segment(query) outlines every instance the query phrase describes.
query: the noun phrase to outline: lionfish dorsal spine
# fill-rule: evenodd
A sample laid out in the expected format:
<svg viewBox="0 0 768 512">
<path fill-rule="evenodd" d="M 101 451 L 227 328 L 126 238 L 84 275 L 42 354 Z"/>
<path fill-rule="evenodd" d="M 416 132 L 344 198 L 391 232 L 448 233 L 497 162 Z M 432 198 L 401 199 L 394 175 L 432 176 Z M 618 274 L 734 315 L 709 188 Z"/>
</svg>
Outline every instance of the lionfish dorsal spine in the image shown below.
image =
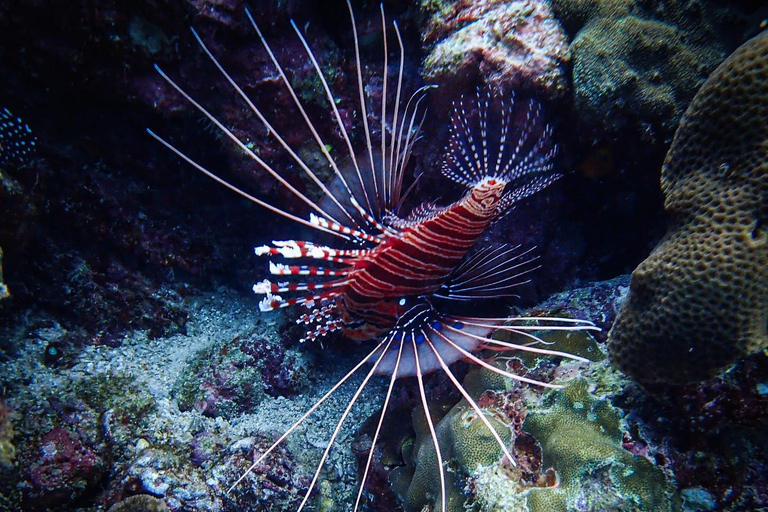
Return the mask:
<svg viewBox="0 0 768 512">
<path fill-rule="evenodd" d="M 543 121 L 540 103 L 532 98 L 525 102 L 519 102 L 514 92 L 509 94 L 509 101 L 499 92 L 487 88 L 482 91 L 478 91 L 474 98 L 464 97 L 454 101 L 447 154 L 441 170 L 444 176 L 470 189 L 483 185 L 491 178 L 509 184 L 496 209 L 499 217 L 518 201 L 543 189 L 559 178 L 560 174 L 553 171 L 558 148 L 552 141 L 552 129 L 550 124 Z M 493 131 L 489 126 L 489 114 L 490 110 L 498 110 L 500 121 Z M 513 121 L 520 121 L 515 142 L 511 143 Z"/>
<path fill-rule="evenodd" d="M 331 154 L 326 143 L 321 137 L 308 115 L 296 92 L 285 73 L 282 66 L 272 50 L 250 12 L 246 7 L 247 15 L 262 44 L 276 69 L 291 98 L 301 115 L 307 127 L 310 131 L 318 147 L 326 160 L 334 171 L 334 175 L 338 178 L 345 188 L 348 194 L 352 195 L 349 185 L 342 174 L 336 161 Z M 308 174 L 314 183 L 321 182 L 320 187 L 325 197 L 329 198 L 348 218 L 352 223 L 356 222 L 333 193 L 327 187 L 306 165 L 303 161 L 292 149 L 289 153 L 300 166 L 304 172 Z M 294 28 L 303 41 L 303 37 L 293 23 Z M 270 129 L 271 134 L 279 134 L 276 130 Z"/>
</svg>

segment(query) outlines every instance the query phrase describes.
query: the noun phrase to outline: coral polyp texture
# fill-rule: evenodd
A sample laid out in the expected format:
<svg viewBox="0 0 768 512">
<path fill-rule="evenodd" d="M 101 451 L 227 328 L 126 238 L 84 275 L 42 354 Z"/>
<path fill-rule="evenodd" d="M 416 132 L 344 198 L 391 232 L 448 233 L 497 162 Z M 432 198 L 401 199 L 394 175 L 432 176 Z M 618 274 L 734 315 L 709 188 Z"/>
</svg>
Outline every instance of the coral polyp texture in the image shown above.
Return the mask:
<svg viewBox="0 0 768 512">
<path fill-rule="evenodd" d="M 607 399 L 594 397 L 586 380 L 578 378 L 569 382 L 563 390 L 547 393 L 539 407 L 532 409 L 524 424 L 524 429 L 542 441 L 543 467 L 553 467 L 559 475 L 559 485 L 553 488 L 531 489 L 524 512 L 562 512 L 574 510 L 639 512 L 644 511 L 679 511 L 679 498 L 663 472 L 645 457 L 633 454 L 623 448 L 621 414 Z"/>
<path fill-rule="evenodd" d="M 574 105 L 580 120 L 590 137 L 607 138 L 631 131 L 643 137 L 646 142 L 660 141 L 671 137 L 695 92 L 718 64 L 743 41 L 744 22 L 733 11 L 714 2 L 702 2 L 697 0 L 648 2 L 641 0 L 552 0 L 552 9 L 572 40 L 571 49 Z"/>
<path fill-rule="evenodd" d="M 547 2 L 526 0 L 520 1 L 489 0 L 478 2 L 461 0 L 447 3 L 438 8 L 428 5 L 433 12 L 425 39 L 428 44 L 436 41 L 424 63 L 424 74 L 427 82 L 455 88 L 457 83 L 469 86 L 478 80 L 503 90 L 521 90 L 534 91 L 545 97 L 553 98 L 562 96 L 568 88 L 565 68 L 571 59 L 564 31 L 553 15 Z"/>
<path fill-rule="evenodd" d="M 768 32 L 764 31 L 738 49 L 716 69 L 698 93 L 684 116 L 663 166 L 661 183 L 665 198 L 665 208 L 671 217 L 669 231 L 651 254 L 632 274 L 628 299 L 609 335 L 611 357 L 618 368 L 641 382 L 685 383 L 706 379 L 740 358 L 764 349 L 768 343 L 766 320 L 768 304 Z"/>
</svg>

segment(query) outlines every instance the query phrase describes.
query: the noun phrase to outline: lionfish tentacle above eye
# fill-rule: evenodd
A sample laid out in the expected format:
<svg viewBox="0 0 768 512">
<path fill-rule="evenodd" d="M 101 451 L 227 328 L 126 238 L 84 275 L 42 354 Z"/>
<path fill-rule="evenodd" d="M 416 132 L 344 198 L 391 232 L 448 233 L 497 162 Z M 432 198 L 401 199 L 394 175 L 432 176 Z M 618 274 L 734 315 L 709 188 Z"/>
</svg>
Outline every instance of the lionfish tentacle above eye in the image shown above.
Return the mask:
<svg viewBox="0 0 768 512">
<path fill-rule="evenodd" d="M 251 195 L 214 174 L 150 129 L 149 134 L 202 173 L 272 212 L 353 245 L 337 248 L 300 240 L 279 240 L 254 248 L 257 256 L 328 262 L 326 266 L 269 262 L 269 273 L 277 278 L 256 283 L 252 290 L 263 297 L 258 306 L 263 311 L 299 305 L 309 308 L 296 319 L 308 329 L 304 338 L 311 341 L 336 330 L 355 341 L 379 340 L 375 348 L 312 406 L 255 461 L 230 488 L 231 492 L 280 444 L 365 364 L 371 365 L 338 420 L 298 510 L 305 508 L 319 479 L 325 463 L 353 407 L 374 375 L 388 375 L 389 383 L 353 510 L 358 511 L 397 378 L 416 377 L 421 402 L 440 470 L 440 510 L 447 512 L 446 478 L 435 425 L 429 413 L 424 374 L 442 370 L 476 413 L 502 450 L 500 458 L 516 465 L 513 453 L 448 366 L 461 359 L 526 384 L 557 388 L 557 384 L 538 381 L 492 365 L 475 355 L 479 350 L 517 350 L 582 361 L 580 357 L 548 348 L 541 331 L 598 329 L 589 321 L 560 318 L 488 318 L 447 314 L 442 306 L 452 302 L 458 307 L 471 301 L 515 296 L 514 292 L 539 266 L 533 250 L 507 245 L 471 251 L 484 232 L 516 203 L 548 186 L 561 175 L 553 170 L 558 147 L 551 141 L 552 129 L 543 119 L 540 103 L 481 89 L 473 98 L 461 98 L 455 103 L 442 174 L 467 188 L 462 198 L 448 205 L 425 204 L 412 208 L 409 216 L 401 216 L 402 203 L 418 179 L 402 192 L 409 161 L 426 115 L 421 105 L 430 86 L 422 86 L 405 99 L 403 42 L 397 22 L 388 23 L 380 6 L 384 52 L 381 108 L 367 97 L 358 34 L 351 2 L 347 0 L 352 29 L 362 137 L 352 137 L 336 105 L 335 97 L 305 36 L 292 20 L 291 24 L 320 82 L 336 129 L 347 152 L 348 166 L 332 156 L 325 137 L 318 131 L 279 61 L 248 9 L 246 14 L 285 87 L 338 185 L 325 183 L 299 155 L 214 56 L 196 31 L 191 32 L 203 51 L 238 96 L 323 195 L 317 202 L 290 184 L 285 177 L 156 66 L 159 75 L 251 159 L 310 209 L 308 220 Z M 398 60 L 396 81 L 390 75 L 389 29 L 396 35 Z M 492 338 L 497 329 L 522 335 L 525 343 L 513 343 Z M 356 154 L 352 139 L 365 141 L 361 157 Z"/>
</svg>

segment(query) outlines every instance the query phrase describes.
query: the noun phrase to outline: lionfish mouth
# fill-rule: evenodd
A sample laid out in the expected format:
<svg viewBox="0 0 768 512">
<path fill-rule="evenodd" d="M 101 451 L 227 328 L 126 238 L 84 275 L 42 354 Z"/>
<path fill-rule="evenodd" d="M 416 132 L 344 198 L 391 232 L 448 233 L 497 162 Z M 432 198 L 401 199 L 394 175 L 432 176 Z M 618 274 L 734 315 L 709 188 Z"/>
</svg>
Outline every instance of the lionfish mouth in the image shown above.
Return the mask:
<svg viewBox="0 0 768 512">
<path fill-rule="evenodd" d="M 388 23 L 381 5 L 383 40 L 382 100 L 378 111 L 379 130 L 371 129 L 376 117 L 364 87 L 357 28 L 351 2 L 347 0 L 353 33 L 361 130 L 365 144 L 364 157 L 359 161 L 327 80 L 305 37 L 293 21 L 290 22 L 320 80 L 332 115 L 352 165 L 345 168 L 331 154 L 326 139 L 316 128 L 285 72 L 247 8 L 246 14 L 338 184 L 331 190 L 278 132 L 192 29 L 195 39 L 222 76 L 307 177 L 321 190 L 323 199 L 316 202 L 290 184 L 285 177 L 156 65 L 159 75 L 269 175 L 311 209 L 308 220 L 249 194 L 224 180 L 148 128 L 149 134 L 197 170 L 265 209 L 324 234 L 340 238 L 353 248 L 333 248 L 306 241 L 287 240 L 256 248 L 257 255 L 324 262 L 330 266 L 269 264 L 270 273 L 288 280 L 276 283 L 266 280 L 254 285 L 254 291 L 264 296 L 259 306 L 262 312 L 300 304 L 309 310 L 296 321 L 309 327 L 304 340 L 313 340 L 335 330 L 354 340 L 374 340 L 375 347 L 270 446 L 230 487 L 231 492 L 319 407 L 364 366 L 371 366 L 339 419 L 298 509 L 305 509 L 347 416 L 374 375 L 389 375 L 389 382 L 353 509 L 358 511 L 397 378 L 415 377 L 439 470 L 441 495 L 434 500 L 442 512 L 447 512 L 445 463 L 429 408 L 423 375 L 442 370 L 483 423 L 502 451 L 499 463 L 516 464 L 508 446 L 449 367 L 459 359 L 517 381 L 553 389 L 559 385 L 532 379 L 500 368 L 474 355 L 482 349 L 522 351 L 582 361 L 587 359 L 550 349 L 538 332 L 600 330 L 587 320 L 553 317 L 478 317 L 448 313 L 443 304 L 469 305 L 474 302 L 515 296 L 514 288 L 529 281 L 529 274 L 538 268 L 532 251 L 506 245 L 470 252 L 487 227 L 504 215 L 512 205 L 549 185 L 561 175 L 553 170 L 557 148 L 551 141 L 551 128 L 542 121 L 540 105 L 533 100 L 518 105 L 513 94 L 507 99 L 487 91 L 456 101 L 442 174 L 467 189 L 463 198 L 445 207 L 426 203 L 406 217 L 399 216 L 408 161 L 425 117 L 420 105 L 429 86 L 422 87 L 406 98 L 404 94 L 404 48 L 397 22 Z M 389 74 L 389 29 L 394 33 L 399 51 L 396 77 Z M 491 337 L 498 330 L 516 334 L 526 342 L 516 344 Z M 307 275 L 308 282 L 289 281 Z"/>
</svg>

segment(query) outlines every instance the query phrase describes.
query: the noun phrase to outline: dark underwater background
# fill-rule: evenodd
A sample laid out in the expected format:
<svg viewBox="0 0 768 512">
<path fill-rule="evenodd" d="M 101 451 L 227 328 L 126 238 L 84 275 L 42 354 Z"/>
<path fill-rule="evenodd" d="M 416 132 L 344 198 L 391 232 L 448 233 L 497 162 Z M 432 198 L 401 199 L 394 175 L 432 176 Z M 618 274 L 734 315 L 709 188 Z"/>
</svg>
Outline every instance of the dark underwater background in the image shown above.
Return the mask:
<svg viewBox="0 0 768 512">
<path fill-rule="evenodd" d="M 157 74 L 156 63 L 300 189 L 312 193 L 291 160 L 225 82 L 194 40 L 191 26 L 310 165 L 320 156 L 244 13 L 247 6 L 286 70 L 319 131 L 328 134 L 335 153 L 344 150 L 316 77 L 288 20 L 301 28 L 327 76 L 348 127 L 359 124 L 353 41 L 346 2 L 285 0 L 174 0 L 100 1 L 0 0 L 0 111 L 0 219 L 0 511 L 28 511 L 288 511 L 297 509 L 336 421 L 355 389 L 345 388 L 231 494 L 225 491 L 264 449 L 369 351 L 339 335 L 304 345 L 292 310 L 261 314 L 251 286 L 267 276 L 267 260 L 254 255 L 253 246 L 316 236 L 213 183 L 148 135 L 147 128 L 169 140 L 224 179 L 301 217 L 308 216 L 306 207 L 262 172 Z M 439 85 L 426 96 L 427 119 L 408 176 L 422 175 L 408 200 L 411 208 L 426 200 L 446 204 L 461 197 L 461 189 L 440 175 L 453 101 L 488 84 L 500 93 L 539 99 L 560 149 L 556 166 L 565 177 L 520 204 L 482 237 L 481 246 L 508 243 L 536 248 L 542 266 L 503 309 L 526 315 L 555 314 L 593 320 L 603 331 L 558 342 L 598 361 L 590 365 L 527 361 L 538 373 L 564 378 L 568 390 L 558 395 L 494 382 L 476 389 L 510 426 L 530 464 L 500 476 L 485 469 L 494 456 L 476 448 L 472 430 L 445 443 L 473 447 L 452 465 L 454 510 L 616 510 L 768 511 L 768 363 L 762 348 L 742 350 L 717 339 L 734 357 L 695 382 L 670 382 L 662 378 L 622 375 L 608 357 L 608 333 L 629 292 L 631 273 L 651 252 L 671 225 L 660 183 L 662 165 L 685 111 L 706 79 L 734 50 L 764 29 L 768 6 L 762 2 L 701 0 L 384 1 L 387 18 L 398 21 L 406 51 L 404 85 L 412 90 L 426 82 Z M 396 389 L 396 421 L 381 441 L 363 510 L 418 510 L 432 505 L 429 462 L 413 455 L 423 438 L 412 410 L 421 407 L 410 382 L 399 382 Z M 310 503 L 314 511 L 351 510 L 388 378 L 371 383 L 337 442 Z M 376 85 L 382 62 L 380 4 L 354 1 L 366 82 Z M 427 378 L 436 418 L 454 418 L 460 397 L 442 375 Z M 472 368 L 459 362 L 456 372 L 472 383 Z M 481 306 L 469 305 L 466 314 L 479 314 Z"/>
</svg>

